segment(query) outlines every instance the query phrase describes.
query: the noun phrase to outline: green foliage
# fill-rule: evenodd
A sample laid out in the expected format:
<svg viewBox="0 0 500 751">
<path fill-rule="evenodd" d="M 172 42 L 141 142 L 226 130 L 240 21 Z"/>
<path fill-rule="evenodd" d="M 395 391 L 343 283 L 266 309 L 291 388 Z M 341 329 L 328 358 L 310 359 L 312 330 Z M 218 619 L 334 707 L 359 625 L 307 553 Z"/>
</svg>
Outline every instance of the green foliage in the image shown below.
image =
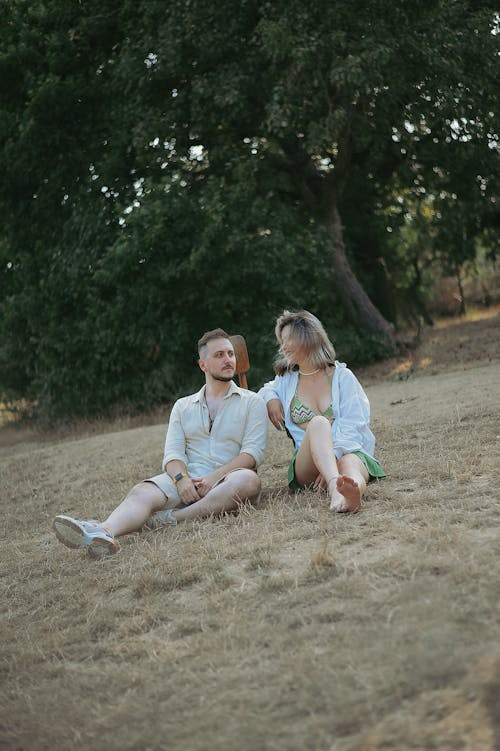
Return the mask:
<svg viewBox="0 0 500 751">
<path fill-rule="evenodd" d="M 297 209 L 294 217 L 271 192 L 255 200 L 256 163 L 249 160 L 245 183 L 237 177 L 210 179 L 196 198 L 180 186 L 165 193 L 165 185 L 150 190 L 143 209 L 131 212 L 111 243 L 90 256 L 72 247 L 70 238 L 78 234 L 80 220 L 86 227 L 90 217 L 69 222 L 64 241 L 56 246 L 36 290 L 8 297 L 3 304 L 6 323 L 22 330 L 14 315 L 24 310 L 22 324 L 28 332 L 19 338 L 6 338 L 1 362 L 13 364 L 1 373 L 6 394 L 24 394 L 39 401 L 41 416 L 86 415 L 103 411 L 114 403 L 139 408 L 170 399 L 199 386 L 202 377 L 196 365 L 196 339 L 207 329 L 222 325 L 233 333 L 243 333 L 247 339 L 252 362 L 251 385 L 268 378 L 275 346 L 271 335 L 273 318 L 291 301 L 300 306 L 330 305 L 329 277 L 321 271 L 321 250 L 315 226 Z M 93 231 L 96 247 L 106 228 L 106 213 Z M 242 217 L 239 227 L 230 220 L 235 213 Z M 33 343 L 29 353 L 22 352 L 27 340 Z M 24 362 L 24 373 L 17 365 Z"/>
<path fill-rule="evenodd" d="M 494 6 L 488 2 L 433 2 L 424 9 L 404 2 L 304 2 L 207 2 L 113 0 L 104 6 L 96 0 L 12 0 L 4 4 L 0 41 L 0 151 L 4 168 L 0 196 L 4 228 L 0 249 L 0 391 L 4 398 L 31 398 L 46 417 L 102 412 L 117 403 L 139 408 L 183 394 L 202 381 L 195 363 L 195 341 L 204 330 L 219 325 L 246 336 L 250 350 L 252 387 L 268 377 L 274 348 L 273 320 L 284 307 L 308 307 L 323 319 L 343 358 L 355 363 L 381 355 L 386 344 L 346 320 L 332 271 L 332 245 L 325 228 L 335 207 L 340 207 L 349 259 L 358 278 L 387 318 L 396 322 L 405 317 L 405 299 L 425 302 L 426 275 L 437 260 L 447 268 L 473 259 L 478 247 L 488 246 L 497 221 L 498 165 L 492 160 L 498 105 L 495 74 Z"/>
</svg>

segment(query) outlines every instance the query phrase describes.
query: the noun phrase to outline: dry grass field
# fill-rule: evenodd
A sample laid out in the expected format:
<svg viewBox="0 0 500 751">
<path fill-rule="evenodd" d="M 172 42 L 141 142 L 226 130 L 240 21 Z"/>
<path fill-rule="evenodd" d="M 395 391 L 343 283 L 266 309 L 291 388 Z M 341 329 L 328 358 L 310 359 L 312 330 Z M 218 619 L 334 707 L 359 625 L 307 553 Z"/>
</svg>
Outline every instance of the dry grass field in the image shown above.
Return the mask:
<svg viewBox="0 0 500 751">
<path fill-rule="evenodd" d="M 355 516 L 329 514 L 326 499 L 309 492 L 290 496 L 284 489 L 285 470 L 290 451 L 287 439 L 273 430 L 262 475 L 265 491 L 257 508 L 244 509 L 240 514 L 125 538 L 118 556 L 96 561 L 62 547 L 51 534 L 52 517 L 60 511 L 88 518 L 103 516 L 136 481 L 159 470 L 165 425 L 124 428 L 102 423 L 101 428 L 40 436 L 9 430 L 0 447 L 2 526 L 1 714 L 0 747 L 14 751 L 56 749 L 209 751 L 380 751 L 384 750 L 500 751 L 499 509 L 500 505 L 500 316 L 498 308 L 483 318 L 447 322 L 425 331 L 418 350 L 358 373 L 370 397 L 379 456 L 389 478 L 370 487 L 363 512 Z"/>
</svg>

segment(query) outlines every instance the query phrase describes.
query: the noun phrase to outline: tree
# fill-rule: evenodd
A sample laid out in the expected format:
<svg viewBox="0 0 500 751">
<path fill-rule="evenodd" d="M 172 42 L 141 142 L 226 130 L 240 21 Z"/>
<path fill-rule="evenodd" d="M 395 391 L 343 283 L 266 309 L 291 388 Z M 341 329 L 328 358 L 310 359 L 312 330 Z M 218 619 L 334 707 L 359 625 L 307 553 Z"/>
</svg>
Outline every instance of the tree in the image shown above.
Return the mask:
<svg viewBox="0 0 500 751">
<path fill-rule="evenodd" d="M 289 3 L 248 0 L 238 3 L 115 1 L 111 3 L 13 0 L 4 4 L 0 66 L 0 146 L 5 169 L 0 196 L 6 231 L 0 248 L 1 280 L 0 382 L 3 393 L 29 396 L 50 414 L 87 413 L 128 401 L 137 405 L 174 396 L 195 378 L 190 347 L 201 328 L 224 321 L 249 333 L 258 370 L 272 355 L 271 319 L 283 306 L 308 306 L 340 333 L 348 349 L 353 323 L 376 346 L 393 347 L 396 310 L 386 305 L 384 317 L 373 303 L 387 298 L 395 255 L 380 219 L 394 200 L 394 185 L 437 188 L 435 168 L 452 170 L 467 159 L 446 141 L 455 118 L 477 122 L 472 141 L 484 156 L 492 141 L 487 126 L 498 105 L 495 98 L 495 11 L 489 2 L 434 2 L 422 9 L 400 1 L 387 6 L 379 2 Z M 375 233 L 355 232 L 362 216 Z"/>
<path fill-rule="evenodd" d="M 494 98 L 494 42 L 491 32 L 494 21 L 493 6 L 463 3 L 432 3 L 423 14 L 421 8 L 402 3 L 385 6 L 378 2 L 358 4 L 350 2 L 318 3 L 307 9 L 301 2 L 245 4 L 237 15 L 224 4 L 209 10 L 202 3 L 172 4 L 162 32 L 169 39 L 158 59 L 158 74 L 176 94 L 169 113 L 176 123 L 175 140 L 188 148 L 190 139 L 202 144 L 207 151 L 211 171 L 226 163 L 229 141 L 235 150 L 245 137 L 250 141 L 257 157 L 266 162 L 269 172 L 279 175 L 290 200 L 302 201 L 315 219 L 326 229 L 337 292 L 354 323 L 393 342 L 392 328 L 377 311 L 353 273 L 344 248 L 340 203 L 354 166 L 359 163 L 390 162 L 397 168 L 407 161 L 400 152 L 390 158 L 390 135 L 418 111 L 419 122 L 432 123 L 433 138 L 442 146 L 450 128 L 446 116 L 466 108 L 472 100 L 476 119 L 484 123 Z M 481 98 L 473 97 L 473 83 L 482 80 Z M 217 151 L 222 147 L 224 159 L 217 159 Z M 192 62 L 186 67 L 186 49 Z"/>
</svg>

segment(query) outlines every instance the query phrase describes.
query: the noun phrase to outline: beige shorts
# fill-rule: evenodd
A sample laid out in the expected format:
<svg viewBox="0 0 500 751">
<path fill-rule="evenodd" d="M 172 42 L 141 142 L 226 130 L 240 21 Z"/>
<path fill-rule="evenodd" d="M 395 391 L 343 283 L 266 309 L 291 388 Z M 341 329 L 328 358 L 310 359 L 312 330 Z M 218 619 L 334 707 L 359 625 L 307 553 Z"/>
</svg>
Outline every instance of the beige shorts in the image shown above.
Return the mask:
<svg viewBox="0 0 500 751">
<path fill-rule="evenodd" d="M 165 508 L 169 509 L 174 508 L 178 508 L 183 506 L 178 493 L 176 485 L 168 474 L 164 472 L 156 476 L 144 480 L 144 482 L 151 482 L 157 486 L 162 491 L 166 497 L 167 501 Z M 212 487 L 216 487 L 226 479 L 228 475 L 242 470 L 238 469 L 234 469 L 227 473 L 216 482 Z"/>
</svg>

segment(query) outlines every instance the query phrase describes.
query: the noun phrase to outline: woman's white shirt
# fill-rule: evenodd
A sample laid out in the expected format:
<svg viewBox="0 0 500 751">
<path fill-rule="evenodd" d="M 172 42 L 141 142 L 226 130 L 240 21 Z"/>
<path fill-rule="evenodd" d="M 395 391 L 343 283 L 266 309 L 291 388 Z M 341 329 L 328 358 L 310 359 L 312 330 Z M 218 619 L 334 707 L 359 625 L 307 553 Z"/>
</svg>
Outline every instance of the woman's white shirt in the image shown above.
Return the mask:
<svg viewBox="0 0 500 751">
<path fill-rule="evenodd" d="M 369 426 L 370 420 L 370 407 L 368 399 L 361 385 L 353 373 L 342 363 L 336 361 L 332 383 L 332 404 L 334 419 L 332 426 L 333 446 L 338 460 L 342 455 L 358 450 L 362 451 L 371 457 L 374 457 L 375 439 Z M 292 371 L 276 377 L 261 388 L 258 393 L 266 403 L 272 399 L 279 399 L 283 406 L 285 417 L 285 425 L 293 439 L 296 449 L 300 446 L 305 431 L 291 420 L 290 405 L 296 390 L 298 381 L 298 371 Z"/>
</svg>

